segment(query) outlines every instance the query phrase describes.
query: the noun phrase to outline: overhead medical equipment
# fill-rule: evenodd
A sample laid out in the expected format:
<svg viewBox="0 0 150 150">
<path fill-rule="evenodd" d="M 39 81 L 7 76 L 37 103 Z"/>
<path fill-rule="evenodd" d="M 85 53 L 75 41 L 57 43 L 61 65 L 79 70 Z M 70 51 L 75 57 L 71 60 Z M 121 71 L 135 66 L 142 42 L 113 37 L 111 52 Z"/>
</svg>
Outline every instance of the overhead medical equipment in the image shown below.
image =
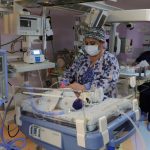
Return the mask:
<svg viewBox="0 0 150 150">
<path fill-rule="evenodd" d="M 30 36 L 29 35 L 33 36 L 42 35 L 43 33 L 43 25 L 42 18 L 41 16 L 31 15 L 27 15 L 15 13 L 11 14 L 4 15 L 3 20 L 4 18 L 4 33 L 7 34 L 13 34 L 22 35 L 26 35 Z"/>
<path fill-rule="evenodd" d="M 137 22 L 150 21 L 150 9 L 136 9 L 134 10 L 124 10 L 108 11 L 108 15 L 109 14 L 107 19 L 107 23 L 111 23 L 112 25 L 111 31 L 110 42 L 109 49 L 110 49 L 112 53 L 113 51 L 114 45 L 114 41 L 116 29 L 117 27 L 116 23 L 126 23 L 130 24 L 129 29 L 133 29 L 133 24 L 130 23 L 131 22 Z M 132 47 L 132 41 L 133 43 L 132 39 L 131 39 L 128 45 L 128 48 L 126 49 L 125 47 L 125 50 L 128 50 L 131 51 Z M 122 46 L 124 46 L 124 41 L 122 41 Z"/>
<path fill-rule="evenodd" d="M 115 55 L 119 55 L 120 54 L 121 44 L 121 39 L 119 37 L 119 33 L 117 31 L 115 34 L 115 40 L 114 49 Z"/>
<path fill-rule="evenodd" d="M 6 51 L 4 51 L 0 49 L 0 82 L 1 80 L 0 85 L 0 105 L 2 105 L 6 100 L 7 102 L 8 94 L 8 78 L 7 63 L 7 55 Z"/>
<path fill-rule="evenodd" d="M 132 10 L 123 10 L 109 11 L 109 15 L 107 19 L 107 22 L 115 23 L 128 22 L 139 22 L 146 21 L 150 21 L 150 9 L 136 9 Z"/>
<path fill-rule="evenodd" d="M 84 22 L 90 27 L 97 27 L 101 28 L 105 23 L 108 16 L 108 15 L 107 11 L 100 10 L 100 9 L 93 8 L 92 7 L 90 12 L 86 17 L 86 18 Z"/>
<path fill-rule="evenodd" d="M 25 40 L 23 42 L 23 49 L 27 50 L 28 51 L 24 53 L 24 58 L 23 56 L 24 62 L 29 63 L 44 62 L 45 60 L 45 58 L 43 54 L 42 55 L 42 50 L 32 50 L 32 44 L 33 44 L 35 40 L 39 39 L 39 36 L 42 35 L 43 35 L 43 19 L 41 16 L 31 15 L 20 14 L 15 12 L 16 13 L 5 15 L 4 18 L 4 32 L 7 33 L 13 33 L 19 35 L 23 35 L 25 36 Z M 49 31 L 48 28 L 47 30 Z"/>
<path fill-rule="evenodd" d="M 125 48 L 123 48 L 126 41 L 122 40 L 122 42 L 121 43 L 119 38 L 117 38 L 116 37 L 116 30 L 117 26 L 116 23 L 123 23 L 121 22 L 127 23 L 127 27 L 130 29 L 132 29 L 134 28 L 133 23 L 129 23 L 131 22 L 135 22 L 150 21 L 150 9 L 145 9 L 127 10 L 117 10 L 117 7 L 116 10 L 112 9 L 108 7 L 104 8 L 105 11 L 102 11 L 102 9 L 101 4 L 100 4 L 97 2 L 93 3 L 82 4 L 90 7 L 94 7 L 91 10 L 91 11 L 87 16 L 85 20 L 85 22 L 89 27 L 93 27 L 98 25 L 100 19 L 101 21 L 100 26 L 106 24 L 104 23 L 111 25 L 110 35 L 109 42 L 109 48 L 112 53 L 114 53 L 114 49 L 115 45 L 119 47 L 120 47 L 120 42 L 121 44 L 122 48 L 126 50 L 126 46 Z M 127 50 L 130 51 L 131 51 L 132 47 L 132 43 L 133 43 L 132 39 L 128 41 L 128 46 Z M 106 12 L 107 15 L 104 13 L 104 17 L 101 16 L 99 12 Z M 117 48 L 117 55 L 120 50 L 121 49 Z M 116 42 L 118 43 L 115 43 L 115 38 L 116 38 Z M 103 19 L 104 18 L 106 19 Z"/>
<path fill-rule="evenodd" d="M 83 16 L 78 17 L 78 19 L 76 20 L 74 28 L 75 32 L 75 40 L 74 42 L 75 50 L 79 51 L 76 53 L 76 57 L 81 56 L 79 55 L 84 53 L 83 43 L 84 45 L 84 35 L 85 31 L 89 30 L 89 28 L 94 28 L 92 27 L 96 28 L 95 27 L 99 28 L 103 27 L 103 26 L 105 23 L 107 19 L 108 14 L 107 11 L 101 10 L 102 9 L 91 8 L 90 12 L 88 13 L 86 13 L 85 17 Z M 84 5 L 83 7 L 85 7 Z"/>
<path fill-rule="evenodd" d="M 121 52 L 126 53 L 130 53 L 132 50 L 133 44 L 133 40 L 128 38 L 121 38 Z"/>
<path fill-rule="evenodd" d="M 38 50 L 32 49 L 32 44 L 34 41 L 34 40 L 38 39 L 38 36 L 43 35 L 43 21 L 42 17 L 38 16 L 28 15 L 19 15 L 19 17 L 17 17 L 17 22 L 18 20 L 17 27 L 17 34 L 24 35 L 26 35 L 26 43 L 25 41 L 23 47 L 27 49 L 27 52 L 24 53 L 24 58 L 23 56 L 24 62 L 29 63 L 45 62 L 45 58 L 42 52 L 42 50 Z"/>
<path fill-rule="evenodd" d="M 36 36 L 38 35 L 42 35 L 43 32 L 42 27 L 42 17 L 38 16 L 30 15 L 25 15 L 17 14 L 16 16 L 17 30 L 17 34 L 20 35 L 33 35 L 31 36 L 36 35 Z"/>
<path fill-rule="evenodd" d="M 24 53 L 24 62 L 29 63 L 35 63 L 44 62 L 45 60 L 45 58 L 42 52 L 42 50 L 38 49 L 33 49 L 35 50 L 31 50 Z"/>
<path fill-rule="evenodd" d="M 52 89 L 44 94 L 48 95 L 45 97 L 36 97 L 31 99 L 27 99 L 23 101 L 21 105 L 17 107 L 17 113 L 16 117 L 17 123 L 20 127 L 21 131 L 32 139 L 37 143 L 38 143 L 46 149 L 58 150 L 62 149 L 67 150 L 77 150 L 81 149 L 86 150 L 90 150 L 94 149 L 97 150 L 105 146 L 110 146 L 114 147 L 124 141 L 128 138 L 135 133 L 135 129 L 131 124 L 126 117 L 120 116 L 119 110 L 125 113 L 131 117 L 135 123 L 139 118 L 139 112 L 137 100 L 131 100 L 123 98 L 121 99 L 107 99 L 98 103 L 84 103 L 84 107 L 80 110 L 76 110 L 71 106 L 76 98 L 76 96 L 72 90 L 66 89 Z M 58 111 L 62 111 L 65 113 L 58 114 Z M 57 95 L 56 99 L 53 95 Z M 34 107 L 30 104 L 34 103 Z"/>
</svg>

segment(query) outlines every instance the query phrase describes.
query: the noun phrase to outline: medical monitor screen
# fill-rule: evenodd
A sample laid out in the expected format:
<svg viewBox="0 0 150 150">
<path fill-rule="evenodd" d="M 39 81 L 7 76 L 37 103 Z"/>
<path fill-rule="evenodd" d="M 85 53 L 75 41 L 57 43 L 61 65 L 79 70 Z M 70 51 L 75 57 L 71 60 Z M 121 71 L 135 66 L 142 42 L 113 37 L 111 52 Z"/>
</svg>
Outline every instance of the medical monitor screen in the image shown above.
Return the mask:
<svg viewBox="0 0 150 150">
<path fill-rule="evenodd" d="M 40 54 L 40 50 L 34 50 L 33 53 L 35 55 L 39 55 Z"/>
<path fill-rule="evenodd" d="M 105 23 L 106 19 L 106 15 L 102 15 L 102 16 L 97 26 L 100 27 L 102 27 Z"/>
<path fill-rule="evenodd" d="M 43 35 L 43 21 L 41 16 L 31 15 L 16 15 L 17 23 L 17 28 L 16 28 L 18 36 L 19 35 L 25 35 L 29 36 L 27 35 L 36 36 Z"/>
<path fill-rule="evenodd" d="M 20 20 L 20 26 L 23 27 L 31 27 L 31 20 Z"/>
</svg>

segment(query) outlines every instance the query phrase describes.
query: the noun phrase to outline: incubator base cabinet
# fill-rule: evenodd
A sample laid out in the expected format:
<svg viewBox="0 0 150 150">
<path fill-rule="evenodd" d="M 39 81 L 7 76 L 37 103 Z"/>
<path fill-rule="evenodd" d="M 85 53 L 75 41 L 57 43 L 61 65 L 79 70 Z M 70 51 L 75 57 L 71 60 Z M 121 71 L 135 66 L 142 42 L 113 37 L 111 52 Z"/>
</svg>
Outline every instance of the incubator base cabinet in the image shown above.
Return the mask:
<svg viewBox="0 0 150 150">
<path fill-rule="evenodd" d="M 23 124 L 19 127 L 23 133 L 30 138 L 36 143 L 47 150 L 98 150 L 103 147 L 104 147 L 103 137 L 99 130 L 87 133 L 85 136 L 85 146 L 84 148 L 78 145 L 77 140 L 77 135 L 76 128 L 71 127 L 63 125 L 63 123 L 61 124 L 54 123 L 48 120 L 43 120 L 37 119 L 31 116 L 22 115 L 21 119 Z M 126 140 L 130 137 L 135 133 L 135 130 L 131 123 L 130 123 L 126 117 L 120 116 L 120 117 L 111 122 L 108 127 L 109 137 L 109 142 L 107 146 L 110 147 L 114 147 L 114 148 Z M 132 111 L 127 114 L 130 115 L 135 121 L 135 115 Z"/>
<path fill-rule="evenodd" d="M 37 112 L 32 108 L 32 104 L 28 104 L 31 102 L 31 98 L 29 101 L 24 101 L 21 106 L 17 107 L 16 121 L 19 126 L 21 131 L 27 136 L 32 139 L 35 143 L 41 147 L 45 148 L 47 150 L 99 150 L 104 147 L 107 149 L 113 149 L 120 144 L 125 141 L 129 138 L 135 133 L 135 129 L 133 125 L 128 118 L 129 117 L 136 123 L 139 118 L 139 113 L 137 101 L 135 100 L 132 101 L 127 99 L 110 99 L 99 104 L 94 104 L 77 111 L 73 111 L 65 112 L 64 114 L 49 116 L 45 114 Z M 36 97 L 34 100 L 36 101 Z"/>
</svg>

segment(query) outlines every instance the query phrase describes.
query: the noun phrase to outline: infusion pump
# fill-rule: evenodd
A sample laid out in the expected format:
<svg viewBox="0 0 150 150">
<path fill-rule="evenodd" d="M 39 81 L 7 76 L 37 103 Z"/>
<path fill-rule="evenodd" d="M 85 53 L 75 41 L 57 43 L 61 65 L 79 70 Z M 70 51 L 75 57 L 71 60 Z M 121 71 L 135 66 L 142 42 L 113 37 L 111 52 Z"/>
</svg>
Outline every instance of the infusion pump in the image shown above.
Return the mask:
<svg viewBox="0 0 150 150">
<path fill-rule="evenodd" d="M 25 62 L 30 64 L 31 63 L 40 63 L 45 61 L 45 58 L 42 52 L 42 50 L 38 49 L 33 49 L 35 50 L 31 50 L 24 53 L 24 59 L 23 57 L 24 61 Z"/>
</svg>

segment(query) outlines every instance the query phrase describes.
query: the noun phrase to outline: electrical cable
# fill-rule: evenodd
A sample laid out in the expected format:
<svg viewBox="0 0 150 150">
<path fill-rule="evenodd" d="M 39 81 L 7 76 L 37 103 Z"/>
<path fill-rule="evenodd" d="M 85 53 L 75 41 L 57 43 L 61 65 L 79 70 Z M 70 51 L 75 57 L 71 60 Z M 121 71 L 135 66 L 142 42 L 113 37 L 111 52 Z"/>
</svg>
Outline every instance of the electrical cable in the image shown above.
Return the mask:
<svg viewBox="0 0 150 150">
<path fill-rule="evenodd" d="M 16 128 L 10 131 L 9 127 L 10 128 L 8 124 L 8 132 L 9 137 L 13 138 L 17 136 L 20 130 L 19 131 L 19 127 L 18 129 L 14 135 L 10 135 L 12 134 L 10 132 L 14 131 Z"/>
<path fill-rule="evenodd" d="M 21 51 L 12 51 L 14 52 L 7 51 L 8 53 L 13 54 L 19 52 Z"/>
<path fill-rule="evenodd" d="M 57 81 L 53 83 L 50 87 L 51 88 L 55 85 L 60 83 L 60 81 Z"/>
<path fill-rule="evenodd" d="M 19 52 L 23 52 L 23 53 L 27 51 L 28 50 L 23 50 L 22 45 L 22 40 L 23 42 L 22 38 L 21 40 L 16 39 L 18 40 L 15 40 L 15 41 L 11 43 L 11 50 L 6 52 L 9 52 L 7 53 L 13 54 Z M 14 47 L 17 42 L 21 41 L 19 42 L 21 42 L 21 49 L 19 50 L 14 50 Z"/>
<path fill-rule="evenodd" d="M 13 85 L 9 82 L 7 83 L 11 86 Z"/>
<path fill-rule="evenodd" d="M 51 45 L 52 49 L 53 61 L 54 59 L 54 55 L 55 53 L 53 41 L 51 39 Z"/>
<path fill-rule="evenodd" d="M 10 44 L 16 41 L 22 37 L 24 37 L 22 35 L 17 38 L 4 44 L 0 45 L 0 47 Z"/>
<path fill-rule="evenodd" d="M 20 130 L 19 130 L 18 126 L 14 127 L 16 128 L 10 129 L 10 125 L 8 125 L 7 129 L 9 137 L 13 138 L 17 136 Z M 14 135 L 11 134 L 11 132 L 16 131 L 14 130 L 18 129 Z"/>
<path fill-rule="evenodd" d="M 126 117 L 132 124 L 136 130 L 139 136 L 142 143 L 143 148 L 141 149 L 143 150 L 147 150 L 146 147 L 146 145 L 142 136 L 138 128 L 131 118 L 126 114 L 118 109 L 118 112 Z"/>
<path fill-rule="evenodd" d="M 9 132 L 11 132 L 17 129 L 19 127 L 17 126 L 12 129 L 10 129 L 10 125 L 8 125 L 9 127 Z"/>
<path fill-rule="evenodd" d="M 44 87 L 43 84 L 41 74 L 39 70 L 38 71 L 39 77 L 42 89 Z"/>
<path fill-rule="evenodd" d="M 18 138 L 8 141 L 4 138 L 4 123 L 6 119 L 7 114 L 10 106 L 13 100 L 15 95 L 18 91 L 18 89 L 14 95 L 13 95 L 8 104 L 4 113 L 4 115 L 0 131 L 0 135 L 1 139 L 0 147 L 6 148 L 6 150 L 19 150 L 23 149 L 26 145 L 25 139 L 23 138 Z M 22 142 L 22 146 L 20 147 L 17 146 L 16 143 L 17 142 L 19 141 Z"/>
</svg>

